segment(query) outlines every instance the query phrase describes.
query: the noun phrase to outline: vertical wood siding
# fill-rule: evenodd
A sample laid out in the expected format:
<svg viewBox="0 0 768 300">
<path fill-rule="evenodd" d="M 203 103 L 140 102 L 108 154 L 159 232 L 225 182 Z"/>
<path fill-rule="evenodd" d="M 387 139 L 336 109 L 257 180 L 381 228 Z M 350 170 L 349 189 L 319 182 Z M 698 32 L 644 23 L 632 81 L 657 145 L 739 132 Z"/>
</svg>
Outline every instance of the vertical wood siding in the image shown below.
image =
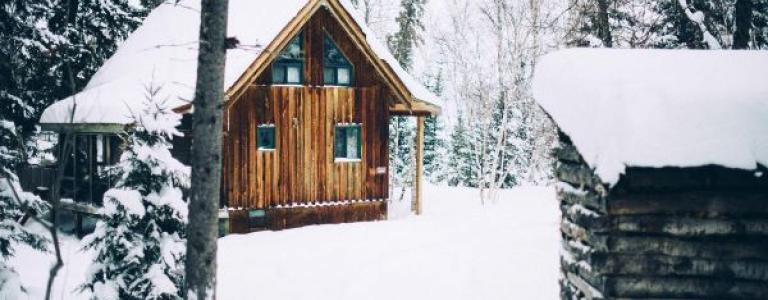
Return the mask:
<svg viewBox="0 0 768 300">
<path fill-rule="evenodd" d="M 252 86 L 236 103 L 227 109 L 227 132 L 225 136 L 224 163 L 224 193 L 230 207 L 253 208 L 267 208 L 300 204 L 311 205 L 330 202 L 386 199 L 388 192 L 387 174 L 375 174 L 378 167 L 388 168 L 387 148 L 388 128 L 386 102 L 381 99 L 379 88 L 308 87 L 290 86 Z M 362 127 L 362 158 L 360 162 L 334 162 L 334 129 L 337 123 L 360 123 Z M 276 151 L 259 151 L 256 141 L 258 126 L 262 124 L 274 124 L 276 129 Z"/>
</svg>

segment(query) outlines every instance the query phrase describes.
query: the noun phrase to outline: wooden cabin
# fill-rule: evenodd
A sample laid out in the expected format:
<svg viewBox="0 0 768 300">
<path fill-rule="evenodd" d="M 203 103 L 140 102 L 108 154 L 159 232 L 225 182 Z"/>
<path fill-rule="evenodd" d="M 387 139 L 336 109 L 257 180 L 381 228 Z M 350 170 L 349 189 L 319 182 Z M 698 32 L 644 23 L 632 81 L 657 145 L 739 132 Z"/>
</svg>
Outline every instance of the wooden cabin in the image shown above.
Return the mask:
<svg viewBox="0 0 768 300">
<path fill-rule="evenodd" d="M 439 115 L 439 100 L 405 71 L 373 34 L 345 0 L 288 0 L 266 5 L 258 1 L 234 0 L 230 2 L 229 36 L 239 41 L 240 45 L 228 51 L 225 82 L 227 91 L 224 105 L 222 207 L 228 210 L 232 233 L 263 229 L 275 230 L 314 224 L 380 220 L 386 219 L 389 190 L 389 119 L 393 116 L 412 116 L 418 119 L 417 149 L 418 161 L 416 174 L 421 174 L 424 117 Z M 161 4 L 94 77 L 83 92 L 55 104 L 46 110 L 41 121 L 44 128 L 61 132 L 97 127 L 114 129 L 117 134 L 132 122 L 126 117 L 146 96 L 143 86 L 158 87 L 153 96 L 162 98 L 179 112 L 187 114 L 185 125 L 195 111 L 192 101 L 195 65 L 189 62 L 197 55 L 195 47 L 169 46 L 189 44 L 188 40 L 196 40 L 200 14 L 187 6 L 199 7 L 199 2 L 190 0 L 177 4 Z M 184 162 L 195 137 L 187 136 L 175 141 L 174 154 Z M 115 104 L 115 96 L 126 99 L 124 105 Z"/>
<path fill-rule="evenodd" d="M 546 56 L 537 70 L 535 98 L 559 126 L 559 145 L 554 153 L 556 160 L 557 193 L 562 214 L 561 299 L 768 299 L 768 123 L 768 89 L 759 82 L 768 76 L 768 54 L 752 52 L 725 52 L 570 50 Z M 701 82 L 717 82 L 721 85 L 701 86 Z M 554 89 L 567 90 L 570 97 L 565 97 Z M 716 66 L 719 72 L 703 72 Z"/>
</svg>

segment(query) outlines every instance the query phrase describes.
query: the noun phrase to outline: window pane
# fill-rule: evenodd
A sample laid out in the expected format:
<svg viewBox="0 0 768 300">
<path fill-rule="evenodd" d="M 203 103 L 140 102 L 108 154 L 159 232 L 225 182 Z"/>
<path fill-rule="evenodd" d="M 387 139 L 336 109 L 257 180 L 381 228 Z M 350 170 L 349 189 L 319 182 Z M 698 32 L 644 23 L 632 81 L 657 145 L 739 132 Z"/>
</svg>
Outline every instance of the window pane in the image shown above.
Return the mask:
<svg viewBox="0 0 768 300">
<path fill-rule="evenodd" d="M 329 85 L 333 85 L 336 84 L 336 78 L 335 69 L 331 68 L 324 68 L 324 83 Z"/>
<path fill-rule="evenodd" d="M 287 69 L 287 83 L 301 83 L 301 70 L 299 66 L 289 66 Z"/>
<path fill-rule="evenodd" d="M 273 83 L 285 83 L 285 68 L 282 66 L 274 66 L 273 68 L 272 77 Z"/>
<path fill-rule="evenodd" d="M 325 84 L 348 86 L 351 85 L 353 76 L 352 71 L 352 67 L 348 60 L 329 36 L 327 34 L 324 39 L 324 57 L 323 57 Z"/>
<path fill-rule="evenodd" d="M 335 158 L 347 158 L 346 137 L 346 128 L 337 126 L 335 132 Z"/>
<path fill-rule="evenodd" d="M 303 33 L 301 33 L 292 40 L 289 43 L 281 52 L 279 56 L 279 60 L 283 61 L 284 60 L 291 60 L 293 61 L 298 60 L 304 60 L 303 39 Z"/>
<path fill-rule="evenodd" d="M 257 145 L 259 150 L 275 150 L 275 126 L 265 125 L 267 126 L 262 126 L 258 128 L 258 138 Z"/>
<path fill-rule="evenodd" d="M 99 163 L 103 163 L 105 162 L 104 155 L 104 137 L 101 135 L 97 135 L 96 138 L 96 162 Z"/>
<path fill-rule="evenodd" d="M 337 69 L 338 75 L 338 84 L 341 85 L 349 85 L 350 83 L 350 69 L 348 68 L 339 68 Z"/>
<path fill-rule="evenodd" d="M 359 147 L 359 127 L 355 126 L 356 127 L 348 127 L 347 130 L 347 158 L 352 159 L 356 159 L 360 158 L 359 151 L 358 153 Z"/>
</svg>

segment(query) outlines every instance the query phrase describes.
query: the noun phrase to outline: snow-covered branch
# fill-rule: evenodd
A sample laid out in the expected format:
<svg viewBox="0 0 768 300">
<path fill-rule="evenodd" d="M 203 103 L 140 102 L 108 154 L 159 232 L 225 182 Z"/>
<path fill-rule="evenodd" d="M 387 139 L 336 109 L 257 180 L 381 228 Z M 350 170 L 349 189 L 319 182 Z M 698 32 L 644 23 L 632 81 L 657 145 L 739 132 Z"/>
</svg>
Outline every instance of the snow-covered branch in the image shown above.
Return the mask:
<svg viewBox="0 0 768 300">
<path fill-rule="evenodd" d="M 723 49 L 720 42 L 713 36 L 707 28 L 704 22 L 705 18 L 704 13 L 700 11 L 694 12 L 689 7 L 687 0 L 678 0 L 679 4 L 683 9 L 687 18 L 697 25 L 702 32 L 703 36 L 703 41 L 708 45 L 710 49 L 717 50 Z"/>
</svg>

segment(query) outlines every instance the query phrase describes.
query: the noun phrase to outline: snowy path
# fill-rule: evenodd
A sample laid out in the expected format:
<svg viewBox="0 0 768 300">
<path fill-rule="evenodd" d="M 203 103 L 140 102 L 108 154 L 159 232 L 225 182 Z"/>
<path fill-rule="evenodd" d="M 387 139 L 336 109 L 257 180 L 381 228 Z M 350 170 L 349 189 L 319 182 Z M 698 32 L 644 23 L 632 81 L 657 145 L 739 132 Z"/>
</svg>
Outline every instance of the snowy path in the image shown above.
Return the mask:
<svg viewBox="0 0 768 300">
<path fill-rule="evenodd" d="M 219 269 L 219 297 L 224 300 L 245 299 L 556 299 L 558 294 L 558 212 L 552 189 L 528 188 L 505 192 L 497 204 L 481 208 L 475 190 L 429 187 L 426 192 L 425 216 L 385 222 L 318 226 L 275 233 L 261 233 L 223 238 L 220 242 Z"/>
<path fill-rule="evenodd" d="M 279 232 L 268 232 L 228 237 L 220 240 L 218 300 L 271 299 L 275 300 L 324 299 L 342 300 L 379 299 L 556 299 L 558 294 L 558 211 L 553 190 L 546 188 L 523 188 L 504 192 L 498 204 L 480 207 L 476 190 L 426 187 L 425 216 L 383 222 L 317 226 Z M 63 242 L 65 264 L 56 283 L 54 299 L 88 299 L 86 295 L 75 293 L 76 287 L 82 282 L 92 254 L 80 252 L 77 241 L 68 237 Z M 52 256 L 20 248 L 17 257 L 11 261 L 32 293 L 20 299 L 41 299 Z"/>
</svg>

